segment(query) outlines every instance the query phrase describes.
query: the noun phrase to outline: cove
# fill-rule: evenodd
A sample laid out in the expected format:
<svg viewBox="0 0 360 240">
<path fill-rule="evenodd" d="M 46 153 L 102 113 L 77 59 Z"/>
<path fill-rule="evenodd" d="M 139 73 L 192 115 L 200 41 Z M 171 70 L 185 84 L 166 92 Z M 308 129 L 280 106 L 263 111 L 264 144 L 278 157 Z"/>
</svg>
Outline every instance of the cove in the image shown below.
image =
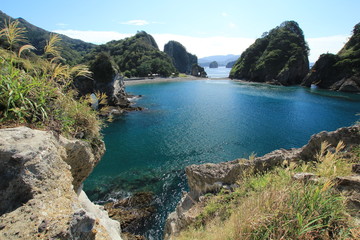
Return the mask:
<svg viewBox="0 0 360 240">
<path fill-rule="evenodd" d="M 186 180 L 184 168 L 188 165 L 209 162 L 220 162 L 248 156 L 254 153 L 259 156 L 279 148 L 287 148 L 300 147 L 307 143 L 311 135 L 324 130 L 330 131 L 353 124 L 360 118 L 356 114 L 360 112 L 360 94 L 349 94 L 299 87 L 286 87 L 249 83 L 241 83 L 228 80 L 197 80 L 190 81 L 133 85 L 126 88 L 127 92 L 144 95 L 137 102 L 138 106 L 146 107 L 144 111 L 125 114 L 109 125 L 103 131 L 107 150 L 102 160 L 84 184 L 84 189 L 91 200 L 100 203 L 126 196 L 134 192 L 147 191 L 155 192 L 155 201 L 158 211 L 144 226 L 138 234 L 143 234 L 149 239 L 162 239 L 163 229 L 167 215 L 174 209 L 181 196 L 181 192 L 187 190 Z"/>
</svg>

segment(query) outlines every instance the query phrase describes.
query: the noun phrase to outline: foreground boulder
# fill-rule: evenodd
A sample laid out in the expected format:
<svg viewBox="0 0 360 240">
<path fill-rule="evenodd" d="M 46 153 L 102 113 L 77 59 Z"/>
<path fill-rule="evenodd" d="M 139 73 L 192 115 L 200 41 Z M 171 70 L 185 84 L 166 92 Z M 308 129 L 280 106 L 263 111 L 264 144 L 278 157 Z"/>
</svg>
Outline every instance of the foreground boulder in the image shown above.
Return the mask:
<svg viewBox="0 0 360 240">
<path fill-rule="evenodd" d="M 360 22 L 354 28 L 352 36 L 342 49 L 340 50 L 338 54 L 322 54 L 314 65 L 309 73 L 302 82 L 302 85 L 309 87 L 313 84 L 321 88 L 339 91 L 350 92 L 360 92 Z"/>
<path fill-rule="evenodd" d="M 209 163 L 198 165 L 191 165 L 186 167 L 186 171 L 190 192 L 184 194 L 177 206 L 175 211 L 168 216 L 165 228 L 165 239 L 171 239 L 171 236 L 176 235 L 190 224 L 198 214 L 196 209 L 195 204 L 202 200 L 203 196 L 207 193 L 216 193 L 223 189 L 231 189 L 235 187 L 236 182 L 242 178 L 243 173 L 249 173 L 250 170 L 254 172 L 262 172 L 284 164 L 289 164 L 290 162 L 307 161 L 314 161 L 316 155 L 320 150 L 322 142 L 326 141 L 330 146 L 335 148 L 339 141 L 343 141 L 347 149 L 349 149 L 360 144 L 360 125 L 356 125 L 351 127 L 339 128 L 338 130 L 331 132 L 324 131 L 312 136 L 308 143 L 301 148 L 291 149 L 287 150 L 283 149 L 273 151 L 261 157 L 256 157 L 252 160 L 242 159 L 237 159 L 232 161 L 215 164 Z"/>
<path fill-rule="evenodd" d="M 26 127 L 17 128 L 5 129 L 0 129 L 0 239 L 121 239 L 119 223 L 110 219 L 105 211 L 99 206 L 93 204 L 81 189 L 81 184 L 90 173 L 106 149 L 101 141 L 97 147 L 91 147 L 89 143 L 78 140 L 68 140 L 60 136 L 56 137 L 52 133 L 30 129 Z"/>
<path fill-rule="evenodd" d="M 244 51 L 233 67 L 230 73 L 230 78 L 254 82 L 265 82 L 287 86 L 300 84 L 308 72 L 309 68 L 308 54 L 309 50 L 302 31 L 296 22 L 292 21 L 286 21 L 279 26 L 273 29 L 268 33 L 264 33 L 262 38 L 257 39 L 251 46 Z"/>
</svg>

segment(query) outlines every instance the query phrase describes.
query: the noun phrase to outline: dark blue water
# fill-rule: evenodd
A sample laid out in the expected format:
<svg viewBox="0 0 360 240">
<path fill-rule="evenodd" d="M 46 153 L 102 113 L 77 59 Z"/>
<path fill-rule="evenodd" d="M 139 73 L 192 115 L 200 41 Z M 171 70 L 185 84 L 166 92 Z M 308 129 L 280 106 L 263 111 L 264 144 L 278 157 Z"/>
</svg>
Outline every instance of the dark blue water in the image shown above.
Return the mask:
<svg viewBox="0 0 360 240">
<path fill-rule="evenodd" d="M 197 81 L 135 85 L 127 87 L 127 92 L 144 95 L 136 104 L 148 108 L 141 112 L 132 112 L 122 116 L 104 130 L 105 140 L 107 150 L 102 160 L 85 183 L 84 189 L 92 200 L 100 202 L 126 196 L 131 193 L 139 191 L 153 191 L 156 195 L 156 204 L 160 210 L 141 232 L 151 239 L 161 239 L 163 228 L 167 214 L 174 210 L 183 190 L 187 190 L 184 167 L 191 164 L 226 161 L 241 157 L 247 157 L 252 153 L 262 155 L 276 149 L 299 147 L 306 144 L 312 134 L 325 130 L 334 130 L 343 126 L 349 126 L 360 118 L 355 114 L 360 112 L 360 95 L 342 94 L 334 92 L 298 87 L 283 87 L 258 84 L 245 84 L 224 80 L 203 80 Z"/>
</svg>

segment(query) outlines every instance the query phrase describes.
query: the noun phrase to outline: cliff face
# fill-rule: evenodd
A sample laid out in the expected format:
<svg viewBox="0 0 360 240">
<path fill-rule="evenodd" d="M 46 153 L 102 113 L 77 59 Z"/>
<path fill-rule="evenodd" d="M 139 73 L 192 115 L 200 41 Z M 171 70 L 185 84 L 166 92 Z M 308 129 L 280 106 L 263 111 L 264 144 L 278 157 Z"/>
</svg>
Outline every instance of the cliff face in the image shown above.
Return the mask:
<svg viewBox="0 0 360 240">
<path fill-rule="evenodd" d="M 309 49 L 304 39 L 304 36 L 302 31 L 296 22 L 292 21 L 288 21 L 281 24 L 280 26 L 273 29 L 268 33 L 264 33 L 263 37 L 258 39 L 247 49 L 243 53 L 233 67 L 230 73 L 230 78 L 256 82 L 266 82 L 284 85 L 286 86 L 300 84 L 302 80 L 308 72 L 309 68 L 308 53 Z"/>
<path fill-rule="evenodd" d="M 193 64 L 197 64 L 197 57 L 194 55 L 187 52 L 185 47 L 180 43 L 175 41 L 169 41 L 164 47 L 164 52 L 168 55 L 170 56 L 175 67 L 180 73 L 184 73 L 189 74 L 191 73 L 191 69 Z"/>
<path fill-rule="evenodd" d="M 352 36 L 342 49 L 340 50 L 338 54 L 323 54 L 314 65 L 308 75 L 303 79 L 302 85 L 309 87 L 314 84 L 321 88 L 349 92 L 360 92 L 360 23 L 354 27 Z"/>
<path fill-rule="evenodd" d="M 68 140 L 60 136 L 56 138 L 52 133 L 21 127 L 9 129 L 0 129 L 0 239 L 121 239 L 119 223 L 110 219 L 104 210 L 90 202 L 86 195 L 81 189 L 81 184 L 99 161 L 105 149 L 103 143 L 99 143 L 97 147 L 91 147 L 88 143 L 78 140 Z"/>
<path fill-rule="evenodd" d="M 241 159 L 216 164 L 210 163 L 199 165 L 191 165 L 186 168 L 186 173 L 190 190 L 191 191 L 185 194 L 178 204 L 175 211 L 168 216 L 165 228 L 165 239 L 171 239 L 171 236 L 176 235 L 190 224 L 200 212 L 196 208 L 196 204 L 201 201 L 201 197 L 207 193 L 216 193 L 223 189 L 231 189 L 235 188 L 238 181 L 245 172 L 250 169 L 255 172 L 263 172 L 273 168 L 279 166 L 285 162 L 296 162 L 300 160 L 307 161 L 315 161 L 315 156 L 320 150 L 322 142 L 327 141 L 334 149 L 341 139 L 347 148 L 360 144 L 360 125 L 350 127 L 342 128 L 332 132 L 323 132 L 313 135 L 307 144 L 301 148 L 288 150 L 282 149 L 273 151 L 261 157 L 257 157 L 252 161 Z"/>
</svg>

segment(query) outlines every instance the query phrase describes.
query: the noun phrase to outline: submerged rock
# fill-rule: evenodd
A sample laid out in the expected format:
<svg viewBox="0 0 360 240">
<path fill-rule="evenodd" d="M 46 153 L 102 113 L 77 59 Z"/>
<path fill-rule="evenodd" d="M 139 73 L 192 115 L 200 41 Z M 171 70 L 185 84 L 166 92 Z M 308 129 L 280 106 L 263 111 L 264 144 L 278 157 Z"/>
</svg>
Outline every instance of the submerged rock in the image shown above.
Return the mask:
<svg viewBox="0 0 360 240">
<path fill-rule="evenodd" d="M 111 218 L 120 222 L 123 232 L 127 232 L 133 234 L 137 234 L 141 229 L 152 214 L 156 213 L 156 209 L 153 202 L 154 200 L 154 194 L 150 192 L 139 192 L 127 198 L 123 199 L 113 202 L 105 204 L 104 206 L 108 213 Z"/>
<path fill-rule="evenodd" d="M 90 173 L 101 157 L 105 149 L 103 143 L 99 143 L 97 149 L 92 148 L 89 143 L 79 140 L 68 140 L 60 136 L 56 137 L 50 132 L 35 130 L 24 127 L 5 129 L 0 129 L 0 239 L 121 239 L 119 223 L 110 219 L 105 211 L 100 207 L 90 202 L 86 195 L 81 189 L 81 184 Z"/>
</svg>

